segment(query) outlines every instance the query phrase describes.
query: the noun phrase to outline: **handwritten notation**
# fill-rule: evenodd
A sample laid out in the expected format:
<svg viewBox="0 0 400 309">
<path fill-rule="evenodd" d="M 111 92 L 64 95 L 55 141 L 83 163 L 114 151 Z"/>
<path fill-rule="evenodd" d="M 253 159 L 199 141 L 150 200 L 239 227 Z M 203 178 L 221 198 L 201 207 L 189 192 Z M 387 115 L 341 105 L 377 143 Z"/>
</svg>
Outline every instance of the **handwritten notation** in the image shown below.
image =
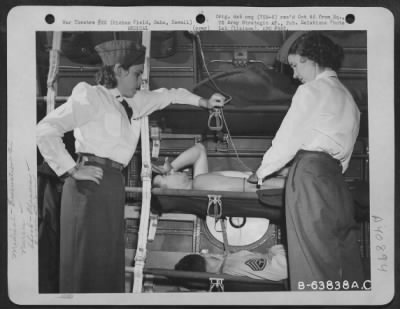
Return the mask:
<svg viewBox="0 0 400 309">
<path fill-rule="evenodd" d="M 7 189 L 8 211 L 8 233 L 9 257 L 13 260 L 30 252 L 35 252 L 38 246 L 38 218 L 37 195 L 37 178 L 36 173 L 27 159 L 23 159 L 25 164 L 20 164 L 21 157 L 16 155 L 15 150 L 14 143 L 10 140 L 7 144 L 7 167 L 8 185 Z"/>
</svg>

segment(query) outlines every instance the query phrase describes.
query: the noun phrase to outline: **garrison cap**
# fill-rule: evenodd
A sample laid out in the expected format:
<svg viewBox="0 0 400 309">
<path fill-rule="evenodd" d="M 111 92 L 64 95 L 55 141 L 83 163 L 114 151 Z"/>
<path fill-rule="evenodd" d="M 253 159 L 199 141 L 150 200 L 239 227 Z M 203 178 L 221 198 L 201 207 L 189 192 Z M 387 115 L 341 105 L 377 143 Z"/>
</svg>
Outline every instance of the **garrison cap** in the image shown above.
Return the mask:
<svg viewBox="0 0 400 309">
<path fill-rule="evenodd" d="M 144 64 L 145 56 L 145 47 L 136 43 L 136 42 L 128 40 L 114 40 L 98 44 L 100 45 L 95 46 L 95 49 L 101 58 L 104 65 L 114 65 L 118 63 L 127 66 Z"/>
<path fill-rule="evenodd" d="M 291 47 L 296 40 L 304 34 L 307 32 L 305 31 L 295 31 L 297 32 L 293 32 L 285 41 L 281 46 L 280 49 L 277 54 L 276 59 L 280 62 L 286 64 L 288 64 L 288 55 L 290 47 Z"/>
</svg>

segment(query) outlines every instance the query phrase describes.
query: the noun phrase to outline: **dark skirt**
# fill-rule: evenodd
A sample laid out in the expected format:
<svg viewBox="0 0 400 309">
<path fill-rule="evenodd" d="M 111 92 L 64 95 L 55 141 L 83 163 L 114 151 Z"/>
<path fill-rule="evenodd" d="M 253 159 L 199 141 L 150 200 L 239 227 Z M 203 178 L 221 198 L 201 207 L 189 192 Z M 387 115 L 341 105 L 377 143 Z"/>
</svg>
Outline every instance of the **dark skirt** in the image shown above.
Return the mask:
<svg viewBox="0 0 400 309">
<path fill-rule="evenodd" d="M 333 283 L 333 289 L 347 289 L 361 285 L 364 278 L 359 245 L 357 241 L 358 237 L 358 227 L 354 219 L 354 212 L 353 199 L 342 174 L 342 168 L 339 161 L 334 159 L 328 154 L 321 152 L 300 151 L 296 156 L 290 169 L 286 186 L 286 195 L 285 199 L 288 248 L 289 274 L 291 290 L 329 290 Z"/>
<path fill-rule="evenodd" d="M 125 264 L 124 241 L 124 206 L 125 202 L 124 181 L 121 172 L 109 167 L 101 166 L 103 170 L 103 177 L 99 186 L 91 181 L 77 181 L 70 177 L 65 182 L 62 195 L 61 212 L 60 269 L 60 293 L 124 293 Z"/>
</svg>

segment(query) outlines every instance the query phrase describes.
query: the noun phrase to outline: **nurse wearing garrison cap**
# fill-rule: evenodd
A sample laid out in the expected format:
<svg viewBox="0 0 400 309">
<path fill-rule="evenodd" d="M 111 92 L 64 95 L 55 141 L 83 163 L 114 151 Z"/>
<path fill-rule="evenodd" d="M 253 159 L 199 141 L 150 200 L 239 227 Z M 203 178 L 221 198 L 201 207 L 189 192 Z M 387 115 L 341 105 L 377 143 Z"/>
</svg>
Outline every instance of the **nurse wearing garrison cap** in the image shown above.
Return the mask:
<svg viewBox="0 0 400 309">
<path fill-rule="evenodd" d="M 313 290 L 312 282 L 327 284 L 333 283 L 342 289 L 346 289 L 346 282 L 355 286 L 362 286 L 364 277 L 358 240 L 358 228 L 354 218 L 354 210 L 353 199 L 345 181 L 343 174 L 348 168 L 359 130 L 360 112 L 350 92 L 340 81 L 336 72 L 340 68 L 344 55 L 342 47 L 333 42 L 329 37 L 318 31 L 295 33 L 281 49 L 282 60 L 286 60 L 293 70 L 293 78 L 298 79 L 301 83 L 293 97 L 291 105 L 260 165 L 255 173 L 247 180 L 252 183 L 260 182 L 291 162 L 285 188 L 285 210 L 288 251 L 290 286 L 291 290 Z"/>
<path fill-rule="evenodd" d="M 145 48 L 127 40 L 116 40 L 96 45 L 96 50 L 104 63 L 96 76 L 97 86 L 82 82 L 76 85 L 67 101 L 42 119 L 37 126 L 37 143 L 42 156 L 58 176 L 65 178 L 61 204 L 60 259 L 60 293 L 123 293 L 125 281 L 124 232 L 124 210 L 125 196 L 122 169 L 127 166 L 135 151 L 140 135 L 140 118 L 146 116 L 171 104 L 186 104 L 210 109 L 223 106 L 226 100 L 222 95 L 214 94 L 208 99 L 201 98 L 184 89 L 139 90 L 145 57 Z M 64 133 L 73 130 L 75 139 L 75 148 L 79 159 L 75 162 L 66 149 L 62 139 Z"/>
</svg>

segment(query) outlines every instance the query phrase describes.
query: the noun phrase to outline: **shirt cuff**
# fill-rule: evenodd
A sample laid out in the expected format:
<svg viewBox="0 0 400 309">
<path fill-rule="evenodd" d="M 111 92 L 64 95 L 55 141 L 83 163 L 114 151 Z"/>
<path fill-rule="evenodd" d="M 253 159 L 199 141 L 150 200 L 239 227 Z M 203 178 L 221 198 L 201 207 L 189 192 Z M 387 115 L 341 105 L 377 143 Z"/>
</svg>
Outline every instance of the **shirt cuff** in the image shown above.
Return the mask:
<svg viewBox="0 0 400 309">
<path fill-rule="evenodd" d="M 200 107 L 200 100 L 202 97 L 195 94 L 185 89 L 179 88 L 175 93 L 175 99 L 173 100 L 173 104 L 185 104 Z"/>
<path fill-rule="evenodd" d="M 71 169 L 76 166 L 76 162 L 71 157 L 69 158 L 65 158 L 61 164 L 61 161 L 59 159 L 58 162 L 47 161 L 48 164 L 59 177 L 64 175 L 66 173 Z"/>
<path fill-rule="evenodd" d="M 198 96 L 194 94 L 191 96 L 189 96 L 187 102 L 184 103 L 192 106 L 200 107 L 201 106 L 200 103 L 200 99 L 201 101 L 202 97 Z"/>
<path fill-rule="evenodd" d="M 268 167 L 266 165 L 265 167 L 261 166 L 256 172 L 257 177 L 262 179 L 271 174 L 272 174 L 272 173 Z"/>
</svg>

